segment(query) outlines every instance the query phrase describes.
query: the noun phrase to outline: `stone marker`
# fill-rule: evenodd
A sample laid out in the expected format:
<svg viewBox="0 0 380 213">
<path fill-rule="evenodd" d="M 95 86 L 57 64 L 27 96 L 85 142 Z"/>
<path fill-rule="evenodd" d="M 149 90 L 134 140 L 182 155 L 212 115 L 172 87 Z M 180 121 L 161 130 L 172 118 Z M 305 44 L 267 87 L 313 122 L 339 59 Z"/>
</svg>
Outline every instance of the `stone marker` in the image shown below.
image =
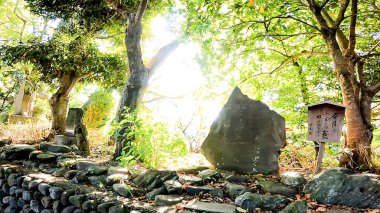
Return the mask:
<svg viewBox="0 0 380 213">
<path fill-rule="evenodd" d="M 280 150 L 285 144 L 285 119 L 274 111 L 270 110 L 269 107 L 260 101 L 251 100 L 241 92 L 239 88 L 235 88 L 232 93 L 228 101 L 222 109 L 218 117 L 211 126 L 210 131 L 202 146 L 202 152 L 209 161 L 216 167 L 222 169 L 245 173 L 278 173 L 278 157 Z"/>
<path fill-rule="evenodd" d="M 69 130 L 74 130 L 75 126 L 78 124 L 80 124 L 84 115 L 84 113 L 82 109 L 80 108 L 70 108 L 68 114 L 67 118 L 66 127 Z"/>
</svg>

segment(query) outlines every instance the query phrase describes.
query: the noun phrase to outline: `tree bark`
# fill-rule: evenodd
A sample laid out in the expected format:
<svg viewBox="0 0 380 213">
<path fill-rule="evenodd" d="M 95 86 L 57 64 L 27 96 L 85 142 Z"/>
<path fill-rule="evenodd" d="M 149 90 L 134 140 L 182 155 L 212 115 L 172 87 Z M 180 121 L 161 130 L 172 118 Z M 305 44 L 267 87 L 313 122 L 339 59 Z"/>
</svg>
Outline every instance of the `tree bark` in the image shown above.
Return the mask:
<svg viewBox="0 0 380 213">
<path fill-rule="evenodd" d="M 341 3 L 339 13 L 334 21 L 323 8 L 327 4 L 319 5 L 313 0 L 307 0 L 310 9 L 320 26 L 320 31 L 327 46 L 334 65 L 334 70 L 338 81 L 340 85 L 343 99 L 343 104 L 347 106 L 345 113 L 347 132 L 345 146 L 351 153 L 345 153 L 340 160 L 340 165 L 354 169 L 366 169 L 370 168 L 371 160 L 371 154 L 370 147 L 373 136 L 370 113 L 371 111 L 370 105 L 373 97 L 380 89 L 375 86 L 379 84 L 369 86 L 366 84 L 363 71 L 364 61 L 355 53 L 356 37 L 355 33 L 357 17 L 357 0 L 345 0 Z M 345 17 L 345 13 L 350 3 L 351 1 L 351 10 L 348 37 L 339 28 Z"/>
<path fill-rule="evenodd" d="M 57 90 L 52 96 L 50 100 L 51 111 L 52 121 L 52 132 L 55 134 L 63 134 L 66 129 L 66 123 L 68 108 L 69 97 L 71 92 L 75 85 L 80 79 L 75 72 L 64 72 L 59 79 L 60 82 Z"/>
</svg>

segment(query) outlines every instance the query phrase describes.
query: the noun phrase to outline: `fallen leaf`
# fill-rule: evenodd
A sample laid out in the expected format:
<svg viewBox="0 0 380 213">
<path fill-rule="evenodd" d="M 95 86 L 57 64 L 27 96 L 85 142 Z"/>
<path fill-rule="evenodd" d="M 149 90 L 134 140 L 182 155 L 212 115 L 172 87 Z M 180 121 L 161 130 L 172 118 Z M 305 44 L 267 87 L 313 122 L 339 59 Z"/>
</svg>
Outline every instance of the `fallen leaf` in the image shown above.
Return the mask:
<svg viewBox="0 0 380 213">
<path fill-rule="evenodd" d="M 312 198 L 311 197 L 311 194 L 305 194 L 305 198 L 308 199 Z"/>
<path fill-rule="evenodd" d="M 211 170 L 216 170 L 216 167 L 214 165 L 210 165 L 209 168 Z"/>
<path fill-rule="evenodd" d="M 325 212 L 327 209 L 324 207 L 319 207 L 315 210 L 318 212 Z"/>
<path fill-rule="evenodd" d="M 297 194 L 295 195 L 297 200 L 300 200 L 301 199 L 301 195 L 299 194 Z"/>
<path fill-rule="evenodd" d="M 185 189 L 189 187 L 190 185 L 186 183 L 182 185 L 182 189 Z"/>
<path fill-rule="evenodd" d="M 178 210 L 184 210 L 185 209 L 184 206 L 177 205 L 174 207 Z"/>
</svg>

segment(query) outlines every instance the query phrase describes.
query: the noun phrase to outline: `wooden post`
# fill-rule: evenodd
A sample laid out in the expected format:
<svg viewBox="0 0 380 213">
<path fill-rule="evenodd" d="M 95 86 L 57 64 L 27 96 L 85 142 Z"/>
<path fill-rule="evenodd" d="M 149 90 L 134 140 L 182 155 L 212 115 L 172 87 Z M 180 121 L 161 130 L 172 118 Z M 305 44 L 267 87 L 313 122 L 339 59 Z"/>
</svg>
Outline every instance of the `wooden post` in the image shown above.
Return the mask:
<svg viewBox="0 0 380 213">
<path fill-rule="evenodd" d="M 323 156 L 324 156 L 325 143 L 323 142 L 319 142 L 319 148 L 317 160 L 317 164 L 315 173 L 319 173 L 322 169 Z"/>
</svg>

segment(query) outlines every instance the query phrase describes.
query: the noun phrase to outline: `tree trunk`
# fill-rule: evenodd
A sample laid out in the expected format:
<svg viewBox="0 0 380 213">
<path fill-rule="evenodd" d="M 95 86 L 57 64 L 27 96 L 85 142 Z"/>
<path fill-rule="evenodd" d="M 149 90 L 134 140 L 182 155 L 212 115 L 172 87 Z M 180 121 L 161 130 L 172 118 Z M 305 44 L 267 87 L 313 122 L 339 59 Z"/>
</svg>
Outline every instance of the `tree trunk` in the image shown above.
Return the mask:
<svg viewBox="0 0 380 213">
<path fill-rule="evenodd" d="M 370 114 L 370 104 L 372 99 L 368 95 L 364 85 L 358 84 L 355 76 L 357 63 L 353 55 L 343 55 L 337 42 L 334 35 L 329 36 L 325 36 L 325 40 L 328 44 L 333 61 L 337 78 L 340 85 L 343 99 L 343 104 L 347 106 L 345 113 L 346 118 L 347 140 L 345 146 L 345 148 L 350 150 L 351 153 L 344 153 L 340 161 L 340 165 L 346 167 L 354 169 L 368 169 L 370 166 L 370 146 L 372 139 L 372 130 Z"/>
<path fill-rule="evenodd" d="M 66 123 L 68 108 L 69 97 L 71 92 L 73 88 L 76 83 L 80 78 L 76 76 L 76 72 L 71 72 L 69 73 L 65 72 L 65 74 L 64 72 L 59 80 L 60 82 L 58 89 L 57 90 L 52 96 L 50 100 L 51 111 L 52 121 L 52 132 L 55 134 L 62 134 L 65 132 L 66 128 Z"/>
<path fill-rule="evenodd" d="M 140 103 L 148 84 L 149 79 L 157 68 L 167 57 L 172 51 L 178 47 L 178 42 L 175 40 L 161 48 L 150 61 L 147 67 L 144 65 L 142 56 L 141 47 L 142 23 L 142 18 L 147 7 L 148 0 L 141 0 L 137 14 L 130 14 L 128 17 L 128 21 L 125 34 L 125 44 L 127 51 L 127 56 L 129 68 L 128 76 L 128 80 L 122 92 L 117 115 L 117 120 L 119 123 L 125 118 L 124 114 L 126 109 L 131 113 L 136 116 L 135 111 Z M 116 147 L 114 155 L 115 158 L 121 155 L 122 150 L 127 148 L 128 141 L 126 139 L 125 134 L 128 129 L 128 124 L 118 128 L 116 136 Z"/>
</svg>

